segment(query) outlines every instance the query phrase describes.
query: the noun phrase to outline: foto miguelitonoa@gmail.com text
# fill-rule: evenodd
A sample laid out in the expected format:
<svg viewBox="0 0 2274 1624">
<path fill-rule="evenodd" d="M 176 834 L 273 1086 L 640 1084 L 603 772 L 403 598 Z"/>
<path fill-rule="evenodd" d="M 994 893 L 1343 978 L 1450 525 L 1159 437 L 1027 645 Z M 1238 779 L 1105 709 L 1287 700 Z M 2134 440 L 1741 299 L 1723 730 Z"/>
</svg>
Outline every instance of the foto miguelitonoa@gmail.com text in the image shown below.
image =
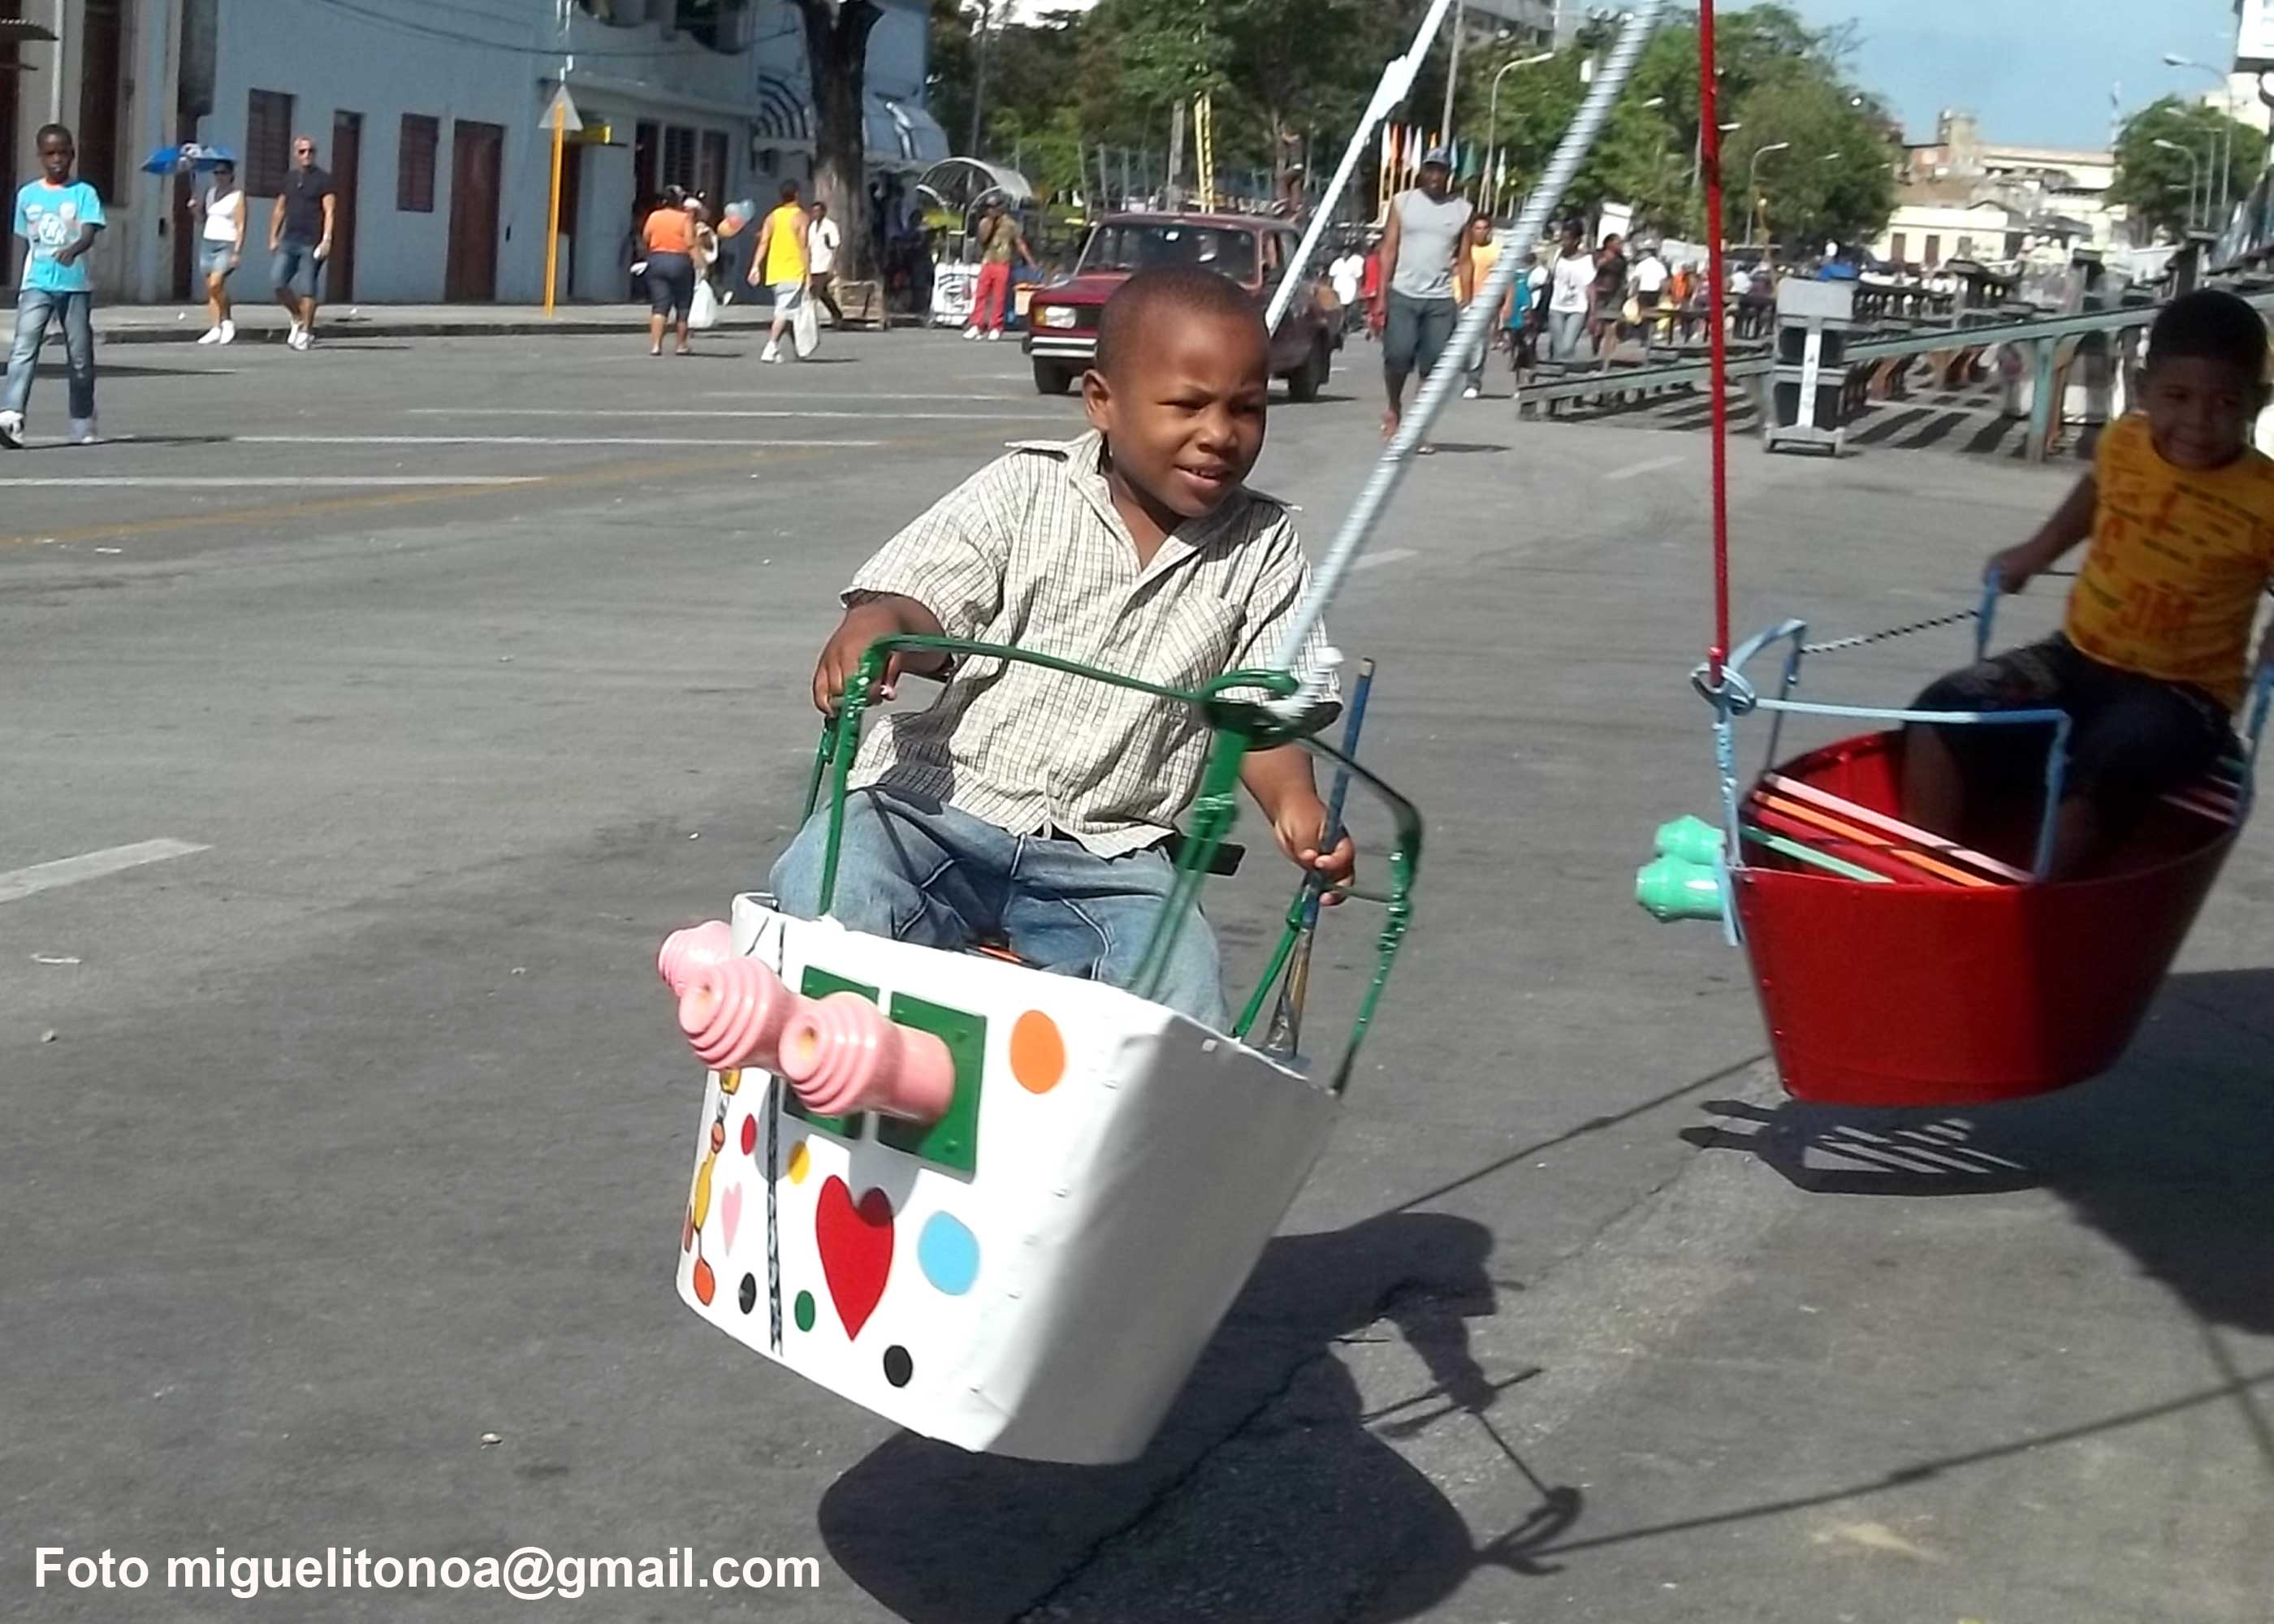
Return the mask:
<svg viewBox="0 0 2274 1624">
<path fill-rule="evenodd" d="M 822 1574 L 817 1558 L 719 1557 L 702 1562 L 692 1547 L 675 1547 L 647 1557 L 556 1555 L 541 1546 L 522 1545 L 503 1557 L 375 1555 L 366 1548 L 328 1547 L 320 1554 L 287 1555 L 236 1553 L 219 1545 L 209 1553 L 152 1559 L 103 1549 L 91 1555 L 56 1545 L 34 1548 L 35 1587 L 134 1591 L 154 1587 L 175 1592 L 223 1592 L 243 1600 L 279 1590 L 501 1590 L 521 1600 L 575 1599 L 594 1591 L 818 1589 Z"/>
</svg>

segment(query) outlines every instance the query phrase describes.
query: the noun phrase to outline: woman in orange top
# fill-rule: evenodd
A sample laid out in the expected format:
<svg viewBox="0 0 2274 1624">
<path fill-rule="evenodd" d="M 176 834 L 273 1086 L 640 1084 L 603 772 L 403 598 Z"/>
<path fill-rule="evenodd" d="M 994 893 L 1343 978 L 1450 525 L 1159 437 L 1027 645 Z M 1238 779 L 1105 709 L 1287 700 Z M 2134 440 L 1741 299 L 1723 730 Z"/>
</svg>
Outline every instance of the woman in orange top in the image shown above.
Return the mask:
<svg viewBox="0 0 2274 1624">
<path fill-rule="evenodd" d="M 659 357 L 666 319 L 676 315 L 678 355 L 689 354 L 689 313 L 693 297 L 697 272 L 694 258 L 695 224 L 679 187 L 667 188 L 658 207 L 649 214 L 642 228 L 642 239 L 646 257 L 646 281 L 651 304 L 651 357 Z"/>
</svg>

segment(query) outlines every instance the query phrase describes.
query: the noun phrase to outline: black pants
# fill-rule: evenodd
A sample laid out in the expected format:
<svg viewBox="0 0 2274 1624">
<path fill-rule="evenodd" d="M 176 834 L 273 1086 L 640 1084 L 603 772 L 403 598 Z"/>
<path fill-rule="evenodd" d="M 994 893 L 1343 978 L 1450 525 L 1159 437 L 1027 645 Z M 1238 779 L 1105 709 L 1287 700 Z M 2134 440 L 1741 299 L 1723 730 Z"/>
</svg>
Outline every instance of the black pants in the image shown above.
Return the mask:
<svg viewBox="0 0 2274 1624">
<path fill-rule="evenodd" d="M 2202 777 L 2233 743 L 2227 710 L 2215 696 L 2202 689 L 2127 671 L 2091 658 L 2059 635 L 2041 643 L 2007 651 L 1931 684 L 1915 703 L 1918 710 L 1985 711 L 2059 709 L 2072 719 L 2064 795 L 2090 797 L 2116 829 L 2135 823 L 2162 794 Z M 1959 762 L 1970 790 L 2019 795 L 2042 781 L 2050 741 L 2045 731 L 2031 726 L 1943 726 L 1937 730 Z"/>
<path fill-rule="evenodd" d="M 811 274 L 809 280 L 811 296 L 829 312 L 834 324 L 841 327 L 845 322 L 845 317 L 833 296 L 833 272 L 817 272 Z"/>
<path fill-rule="evenodd" d="M 648 255 L 646 282 L 651 313 L 686 319 L 692 304 L 696 278 L 692 258 L 686 253 L 658 252 Z"/>
</svg>

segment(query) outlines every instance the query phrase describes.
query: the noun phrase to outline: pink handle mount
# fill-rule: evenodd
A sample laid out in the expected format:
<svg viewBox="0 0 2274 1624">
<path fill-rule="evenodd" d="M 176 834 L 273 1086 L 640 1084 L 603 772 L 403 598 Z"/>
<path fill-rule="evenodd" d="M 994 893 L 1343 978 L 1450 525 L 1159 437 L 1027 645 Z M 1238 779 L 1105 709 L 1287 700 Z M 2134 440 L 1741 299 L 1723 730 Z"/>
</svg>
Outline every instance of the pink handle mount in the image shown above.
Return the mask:
<svg viewBox="0 0 2274 1624">
<path fill-rule="evenodd" d="M 659 974 L 675 996 L 683 996 L 695 974 L 702 968 L 719 964 L 734 957 L 730 926 L 725 921 L 714 920 L 672 933 L 662 944 L 656 961 Z"/>
<path fill-rule="evenodd" d="M 792 992 L 772 969 L 754 959 L 734 957 L 690 969 L 680 1002 L 678 1020 L 694 1051 L 712 1071 L 752 1066 L 769 1071 L 779 1070 L 776 1057 L 785 1025 L 796 1009 L 809 1002 Z"/>
<path fill-rule="evenodd" d="M 954 1064 L 946 1044 L 937 1036 L 891 1021 L 875 1004 L 854 992 L 837 992 L 819 1000 L 805 1000 L 780 1032 L 779 1069 L 809 1109 L 826 1116 L 868 1111 L 921 1122 L 936 1122 L 945 1115 L 954 1093 Z"/>
</svg>

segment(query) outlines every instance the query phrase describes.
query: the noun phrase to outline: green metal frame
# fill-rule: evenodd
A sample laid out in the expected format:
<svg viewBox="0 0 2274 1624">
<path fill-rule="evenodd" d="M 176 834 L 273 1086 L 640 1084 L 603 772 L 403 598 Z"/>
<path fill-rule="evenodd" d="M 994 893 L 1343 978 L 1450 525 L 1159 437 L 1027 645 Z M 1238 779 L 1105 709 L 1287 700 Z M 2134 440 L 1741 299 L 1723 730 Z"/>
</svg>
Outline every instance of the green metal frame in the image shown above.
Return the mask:
<svg viewBox="0 0 2274 1624">
<path fill-rule="evenodd" d="M 1396 845 L 1387 860 L 1390 883 L 1386 891 L 1350 891 L 1353 898 L 1382 905 L 1385 911 L 1375 969 L 1330 1086 L 1338 1094 L 1347 1087 L 1359 1048 L 1369 1031 L 1392 966 L 1412 923 L 1412 895 L 1421 854 L 1422 819 L 1412 803 L 1368 770 L 1313 735 L 1334 718 L 1331 706 L 1291 723 L 1261 703 L 1228 697 L 1237 690 L 1259 690 L 1284 699 L 1299 686 L 1291 673 L 1270 671 L 1231 671 L 1196 691 L 1176 689 L 1066 659 L 1004 645 L 953 637 L 906 635 L 881 638 L 869 646 L 835 715 L 825 721 L 808 787 L 804 814 L 811 816 L 825 782 L 830 791 L 830 815 L 818 905 L 825 915 L 833 903 L 850 773 L 857 756 L 862 721 L 894 652 L 919 652 L 1026 663 L 1200 709 L 1216 735 L 1178 858 L 1176 880 L 1132 984 L 1140 997 L 1155 998 L 1182 929 L 1220 848 L 1237 820 L 1239 772 L 1248 751 L 1296 743 L 1347 770 L 1389 806 L 1397 830 Z M 1265 975 L 1232 1031 L 1243 1041 L 1286 965 L 1306 922 L 1308 883 L 1299 887 Z"/>
</svg>

